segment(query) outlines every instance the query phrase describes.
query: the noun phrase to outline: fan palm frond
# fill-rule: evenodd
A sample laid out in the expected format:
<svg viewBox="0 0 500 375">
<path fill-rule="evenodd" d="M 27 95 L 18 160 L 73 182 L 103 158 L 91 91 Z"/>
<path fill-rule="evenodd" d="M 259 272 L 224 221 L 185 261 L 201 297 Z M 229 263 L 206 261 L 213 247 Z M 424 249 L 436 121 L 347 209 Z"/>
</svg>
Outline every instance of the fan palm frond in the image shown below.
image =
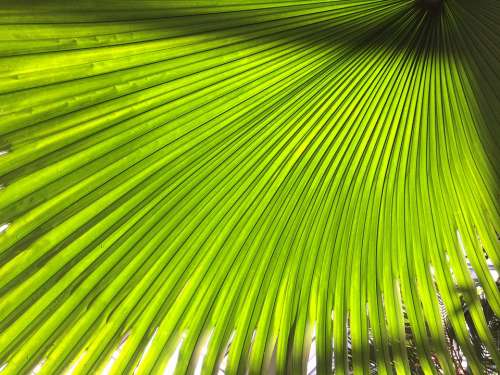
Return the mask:
<svg viewBox="0 0 500 375">
<path fill-rule="evenodd" d="M 499 270 L 500 82 L 500 3 L 495 0 L 255 0 L 21 1 L 0 2 L 0 374 L 72 374 L 251 373 L 439 373 L 499 371 L 498 319 L 500 298 L 496 277 Z"/>
</svg>

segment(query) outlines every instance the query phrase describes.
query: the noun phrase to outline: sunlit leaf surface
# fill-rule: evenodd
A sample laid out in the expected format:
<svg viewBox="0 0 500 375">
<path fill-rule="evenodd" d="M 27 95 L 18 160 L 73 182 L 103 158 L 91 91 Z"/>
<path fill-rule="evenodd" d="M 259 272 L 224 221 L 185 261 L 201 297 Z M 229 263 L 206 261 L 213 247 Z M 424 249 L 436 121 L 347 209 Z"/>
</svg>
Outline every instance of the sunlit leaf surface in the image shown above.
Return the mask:
<svg viewBox="0 0 500 375">
<path fill-rule="evenodd" d="M 95 374 L 225 373 L 229 374 L 424 373 L 495 373 L 500 364 L 498 324 L 493 321 L 500 313 L 499 272 L 500 88 L 500 2 L 496 0 L 283 0 L 165 1 L 155 0 L 0 1 L 0 374 Z"/>
</svg>

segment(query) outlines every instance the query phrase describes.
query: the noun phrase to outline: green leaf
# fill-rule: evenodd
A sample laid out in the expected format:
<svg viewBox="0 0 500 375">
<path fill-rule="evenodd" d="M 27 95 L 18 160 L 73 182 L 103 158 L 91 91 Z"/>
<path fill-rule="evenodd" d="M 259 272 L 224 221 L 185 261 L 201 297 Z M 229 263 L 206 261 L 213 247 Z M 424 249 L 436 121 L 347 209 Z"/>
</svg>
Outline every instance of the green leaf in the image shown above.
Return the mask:
<svg viewBox="0 0 500 375">
<path fill-rule="evenodd" d="M 496 0 L 284 0 L 255 2 L 249 0 L 35 1 L 0 2 L 0 374 L 42 373 L 204 374 L 409 373 L 497 373 L 500 365 L 499 341 L 500 203 L 500 6 Z"/>
</svg>

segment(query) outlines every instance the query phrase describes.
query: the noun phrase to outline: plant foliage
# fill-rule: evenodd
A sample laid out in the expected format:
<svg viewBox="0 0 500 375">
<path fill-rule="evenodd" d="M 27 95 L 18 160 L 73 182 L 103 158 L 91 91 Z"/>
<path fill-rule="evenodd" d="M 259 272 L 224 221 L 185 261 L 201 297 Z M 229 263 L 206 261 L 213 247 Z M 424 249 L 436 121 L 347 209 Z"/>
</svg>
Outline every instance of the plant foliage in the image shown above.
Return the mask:
<svg viewBox="0 0 500 375">
<path fill-rule="evenodd" d="M 162 374 L 174 357 L 176 374 L 224 372 L 230 374 L 305 373 L 312 351 L 317 373 L 452 373 L 466 370 L 478 374 L 499 369 L 498 328 L 500 293 L 492 273 L 500 269 L 499 239 L 500 121 L 500 2 L 496 0 L 205 0 L 0 1 L 0 374 L 115 373 Z"/>
</svg>

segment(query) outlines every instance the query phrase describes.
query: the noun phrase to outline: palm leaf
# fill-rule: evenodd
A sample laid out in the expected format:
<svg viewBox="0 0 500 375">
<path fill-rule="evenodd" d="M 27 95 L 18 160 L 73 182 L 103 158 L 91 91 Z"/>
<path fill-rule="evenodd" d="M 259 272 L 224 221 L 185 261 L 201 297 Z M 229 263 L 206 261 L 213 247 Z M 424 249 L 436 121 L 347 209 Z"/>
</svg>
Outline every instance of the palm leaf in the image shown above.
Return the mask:
<svg viewBox="0 0 500 375">
<path fill-rule="evenodd" d="M 500 364 L 497 317 L 500 313 L 500 296 L 495 276 L 500 266 L 499 239 L 500 2 L 493 0 L 437 0 L 193 1 L 65 1 L 3 1 L 0 6 L 0 367 L 0 374 L 46 373 L 252 373 L 437 373 L 497 371 Z"/>
</svg>

